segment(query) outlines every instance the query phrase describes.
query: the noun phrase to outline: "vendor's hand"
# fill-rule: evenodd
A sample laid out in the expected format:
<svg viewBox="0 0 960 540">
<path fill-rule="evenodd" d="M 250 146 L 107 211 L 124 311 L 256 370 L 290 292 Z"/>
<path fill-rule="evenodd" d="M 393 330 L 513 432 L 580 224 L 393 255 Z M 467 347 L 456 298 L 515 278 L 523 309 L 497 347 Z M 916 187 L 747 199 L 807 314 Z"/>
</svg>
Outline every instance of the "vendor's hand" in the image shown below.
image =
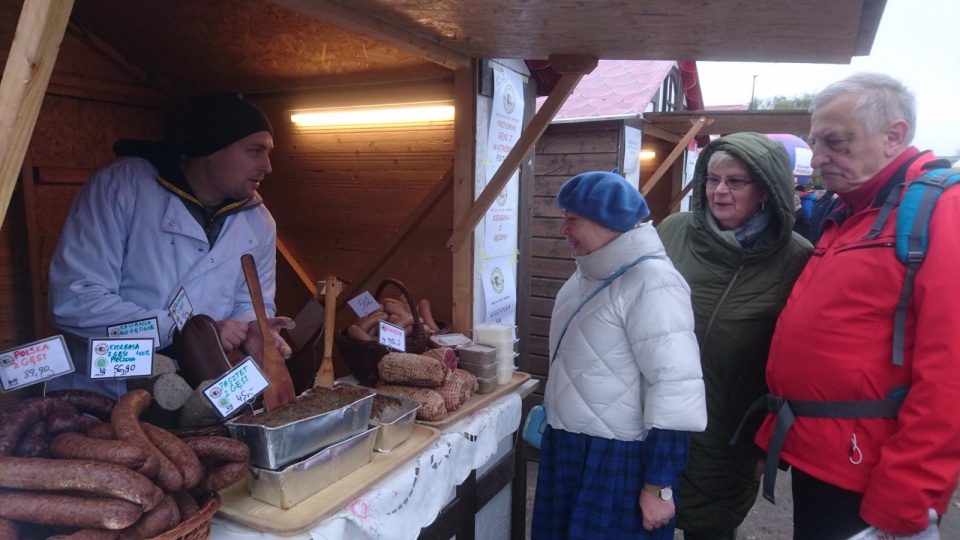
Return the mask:
<svg viewBox="0 0 960 540">
<path fill-rule="evenodd" d="M 675 504 L 673 499 L 665 501 L 658 496 L 641 489 L 639 504 L 643 518 L 643 526 L 645 530 L 650 531 L 668 524 L 675 514 Z"/>
<path fill-rule="evenodd" d="M 227 353 L 234 352 L 248 337 L 248 325 L 241 321 L 233 319 L 223 319 L 216 322 L 218 332 L 223 349 Z"/>
<path fill-rule="evenodd" d="M 292 349 L 280 335 L 280 329 L 291 329 L 295 327 L 294 321 L 287 317 L 273 317 L 267 319 L 267 325 L 274 344 L 284 359 L 289 359 L 292 354 Z M 258 354 L 263 345 L 260 329 L 258 322 L 256 320 L 249 322 L 249 329 L 246 335 L 246 339 L 243 344 L 245 350 L 252 354 L 255 350 Z"/>
</svg>

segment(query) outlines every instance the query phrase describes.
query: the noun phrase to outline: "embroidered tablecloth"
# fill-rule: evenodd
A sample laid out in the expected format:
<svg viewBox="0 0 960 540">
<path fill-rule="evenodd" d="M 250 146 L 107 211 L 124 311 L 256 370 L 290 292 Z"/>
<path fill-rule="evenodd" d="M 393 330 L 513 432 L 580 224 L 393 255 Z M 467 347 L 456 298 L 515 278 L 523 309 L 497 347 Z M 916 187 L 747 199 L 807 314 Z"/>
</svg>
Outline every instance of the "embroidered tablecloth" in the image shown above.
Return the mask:
<svg viewBox="0 0 960 540">
<path fill-rule="evenodd" d="M 478 468 L 494 455 L 501 440 L 514 434 L 519 428 L 522 408 L 520 394 L 511 392 L 443 430 L 440 437 L 425 450 L 386 476 L 369 490 L 346 505 L 336 513 L 315 525 L 309 532 L 295 536 L 278 536 L 258 531 L 216 515 L 212 520 L 210 540 L 254 540 L 264 538 L 308 539 L 319 540 L 382 539 L 415 539 L 421 529 L 433 522 L 441 510 L 452 498 L 456 487 L 468 477 L 471 471 Z"/>
</svg>

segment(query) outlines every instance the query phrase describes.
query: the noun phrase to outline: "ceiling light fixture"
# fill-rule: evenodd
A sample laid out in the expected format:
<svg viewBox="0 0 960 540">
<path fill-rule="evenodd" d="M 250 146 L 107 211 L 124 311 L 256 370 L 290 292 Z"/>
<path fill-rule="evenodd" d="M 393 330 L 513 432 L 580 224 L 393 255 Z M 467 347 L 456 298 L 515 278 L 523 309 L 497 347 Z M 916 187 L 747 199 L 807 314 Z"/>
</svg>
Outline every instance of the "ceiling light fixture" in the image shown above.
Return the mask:
<svg viewBox="0 0 960 540">
<path fill-rule="evenodd" d="M 354 107 L 343 107 L 324 109 L 314 109 L 295 111 L 291 116 L 291 121 L 299 126 L 308 127 L 346 126 L 400 124 L 415 124 L 435 122 L 448 122 L 454 119 L 454 106 L 446 102 L 417 103 Z"/>
<path fill-rule="evenodd" d="M 652 150 L 641 150 L 639 153 L 639 160 L 648 160 L 656 158 L 656 152 Z"/>
</svg>

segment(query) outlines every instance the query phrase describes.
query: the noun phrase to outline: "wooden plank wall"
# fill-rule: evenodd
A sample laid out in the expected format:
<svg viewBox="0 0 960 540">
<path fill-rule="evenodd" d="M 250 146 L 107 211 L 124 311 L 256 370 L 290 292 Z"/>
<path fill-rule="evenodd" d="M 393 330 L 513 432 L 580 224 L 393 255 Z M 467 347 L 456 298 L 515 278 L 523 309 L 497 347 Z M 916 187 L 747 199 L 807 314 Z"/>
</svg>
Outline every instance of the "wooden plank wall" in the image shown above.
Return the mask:
<svg viewBox="0 0 960 540">
<path fill-rule="evenodd" d="M 261 193 L 278 223 L 278 235 L 307 274 L 317 281 L 330 274 L 349 282 L 438 182 L 453 163 L 453 122 L 424 126 L 322 129 L 301 128 L 292 124 L 281 102 L 262 100 L 262 104 L 274 123 L 276 147 L 272 155 L 273 172 L 261 186 Z M 453 230 L 452 191 L 439 200 L 434 209 L 385 265 L 362 288 L 373 293 L 385 277 L 392 277 L 403 283 L 415 300 L 429 299 L 436 319 L 449 322 L 452 314 L 452 254 L 444 243 Z M 349 307 L 339 312 L 338 330 L 349 324 L 357 317 Z M 401 292 L 391 285 L 385 289 L 384 296 L 397 297 Z"/>
</svg>

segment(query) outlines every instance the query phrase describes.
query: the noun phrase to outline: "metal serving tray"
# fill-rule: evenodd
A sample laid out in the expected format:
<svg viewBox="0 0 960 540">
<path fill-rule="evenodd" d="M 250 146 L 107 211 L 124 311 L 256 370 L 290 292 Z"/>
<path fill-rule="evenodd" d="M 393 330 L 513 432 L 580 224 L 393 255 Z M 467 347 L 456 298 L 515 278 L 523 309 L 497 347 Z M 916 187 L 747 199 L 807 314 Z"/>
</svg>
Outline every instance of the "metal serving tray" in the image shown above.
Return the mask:
<svg viewBox="0 0 960 540">
<path fill-rule="evenodd" d="M 367 389 L 363 389 L 358 392 L 366 395 L 341 408 L 302 419 L 277 427 L 268 427 L 260 424 L 242 423 L 243 416 L 229 421 L 226 425 L 232 437 L 247 444 L 251 451 L 250 463 L 256 467 L 275 470 L 316 452 L 322 448 L 347 439 L 367 429 L 374 396 L 374 391 Z M 347 386 L 356 391 L 359 387 Z"/>
<path fill-rule="evenodd" d="M 373 446 L 380 427 L 374 426 L 348 439 L 332 445 L 298 462 L 291 464 L 279 471 L 250 467 L 247 474 L 247 486 L 253 499 L 284 509 L 288 509 L 319 492 L 370 462 L 373 454 Z"/>
<path fill-rule="evenodd" d="M 402 410 L 392 418 L 384 418 L 379 420 L 371 416 L 370 424 L 380 426 L 374 447 L 375 451 L 385 453 L 407 440 L 411 435 L 415 424 L 414 422 L 420 403 L 416 401 L 392 394 L 380 393 L 380 396 L 397 402 Z"/>
</svg>

